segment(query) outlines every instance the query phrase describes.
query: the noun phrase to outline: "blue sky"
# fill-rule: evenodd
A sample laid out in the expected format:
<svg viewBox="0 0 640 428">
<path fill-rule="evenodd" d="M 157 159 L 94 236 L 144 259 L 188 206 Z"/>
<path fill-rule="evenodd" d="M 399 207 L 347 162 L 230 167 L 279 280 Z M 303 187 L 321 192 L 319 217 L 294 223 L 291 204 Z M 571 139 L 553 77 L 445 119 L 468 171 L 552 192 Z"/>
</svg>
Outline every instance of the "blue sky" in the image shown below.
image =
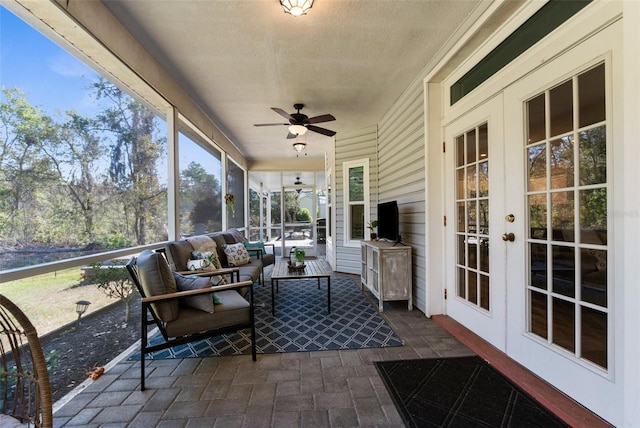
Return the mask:
<svg viewBox="0 0 640 428">
<path fill-rule="evenodd" d="M 60 119 L 60 113 L 73 109 L 84 115 L 91 116 L 100 110 L 86 88 L 100 76 L 95 71 L 74 56 L 58 46 L 4 7 L 0 5 L 0 86 L 20 89 L 24 92 L 29 103 L 55 118 Z M 219 162 L 202 162 L 211 156 L 194 143 L 181 144 L 180 159 L 182 165 L 186 166 L 192 161 L 200 162 L 207 171 L 220 179 Z M 166 122 L 161 119 L 158 123 L 160 133 L 166 133 Z M 163 173 L 163 180 L 167 180 Z"/>
<path fill-rule="evenodd" d="M 26 93 L 29 103 L 52 115 L 58 109 L 65 110 L 74 108 L 87 113 L 95 109 L 94 103 L 86 94 L 85 87 L 97 78 L 98 74 L 14 15 L 4 7 L 0 6 L 0 85 L 9 88 L 17 87 Z M 51 104 L 55 99 L 55 105 Z"/>
</svg>

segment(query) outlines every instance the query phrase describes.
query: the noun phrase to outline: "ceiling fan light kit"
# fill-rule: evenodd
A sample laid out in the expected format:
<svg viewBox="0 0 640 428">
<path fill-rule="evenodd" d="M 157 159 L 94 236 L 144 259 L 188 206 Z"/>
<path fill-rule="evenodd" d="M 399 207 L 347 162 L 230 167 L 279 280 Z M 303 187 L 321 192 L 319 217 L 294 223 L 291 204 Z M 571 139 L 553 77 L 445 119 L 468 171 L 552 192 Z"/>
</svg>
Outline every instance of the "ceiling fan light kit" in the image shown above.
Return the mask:
<svg viewBox="0 0 640 428">
<path fill-rule="evenodd" d="M 317 126 L 314 124 L 332 121 L 336 120 L 334 116 L 330 114 L 325 114 L 317 116 L 311 118 L 299 111 L 305 106 L 299 103 L 294 105 L 294 108 L 298 111 L 295 113 L 288 113 L 282 109 L 273 107 L 271 109 L 289 121 L 288 123 L 274 123 L 254 124 L 254 126 L 262 127 L 263 126 L 287 126 L 289 131 L 286 139 L 291 139 L 295 138 L 299 135 L 303 135 L 308 131 L 319 133 L 319 134 L 331 137 L 337 134 L 334 131 Z"/>
<path fill-rule="evenodd" d="M 289 126 L 288 129 L 291 134 L 298 135 L 303 135 L 307 132 L 307 128 L 306 127 L 302 125 L 295 124 Z"/>
<path fill-rule="evenodd" d="M 314 0 L 279 0 L 285 12 L 297 17 L 305 14 L 312 6 Z"/>
</svg>

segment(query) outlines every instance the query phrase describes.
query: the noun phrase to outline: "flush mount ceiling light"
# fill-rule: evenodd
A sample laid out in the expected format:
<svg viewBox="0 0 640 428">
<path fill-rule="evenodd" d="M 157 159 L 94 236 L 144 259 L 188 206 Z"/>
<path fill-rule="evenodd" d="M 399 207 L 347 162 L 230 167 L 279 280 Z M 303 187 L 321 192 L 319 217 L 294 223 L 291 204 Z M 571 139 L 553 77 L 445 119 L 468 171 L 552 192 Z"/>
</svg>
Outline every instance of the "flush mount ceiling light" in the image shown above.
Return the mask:
<svg viewBox="0 0 640 428">
<path fill-rule="evenodd" d="M 300 16 L 306 13 L 312 6 L 314 0 L 280 0 L 280 2 L 283 7 L 285 12 L 290 14 L 294 16 Z"/>
<path fill-rule="evenodd" d="M 295 125 L 290 125 L 288 128 L 289 132 L 294 135 L 303 135 L 307 132 L 307 128 L 306 127 L 302 125 L 294 124 Z"/>
</svg>

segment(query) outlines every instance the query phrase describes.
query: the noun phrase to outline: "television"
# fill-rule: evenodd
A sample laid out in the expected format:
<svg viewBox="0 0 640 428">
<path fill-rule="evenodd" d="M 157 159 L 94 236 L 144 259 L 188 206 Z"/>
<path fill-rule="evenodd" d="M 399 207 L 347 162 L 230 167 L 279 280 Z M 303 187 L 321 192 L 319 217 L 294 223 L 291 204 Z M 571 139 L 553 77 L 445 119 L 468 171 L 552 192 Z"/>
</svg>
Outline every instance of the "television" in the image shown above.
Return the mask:
<svg viewBox="0 0 640 428">
<path fill-rule="evenodd" d="M 398 243 L 401 242 L 399 231 L 399 215 L 397 201 L 378 203 L 378 221 L 377 230 L 379 239 L 385 239 L 389 241 Z"/>
</svg>

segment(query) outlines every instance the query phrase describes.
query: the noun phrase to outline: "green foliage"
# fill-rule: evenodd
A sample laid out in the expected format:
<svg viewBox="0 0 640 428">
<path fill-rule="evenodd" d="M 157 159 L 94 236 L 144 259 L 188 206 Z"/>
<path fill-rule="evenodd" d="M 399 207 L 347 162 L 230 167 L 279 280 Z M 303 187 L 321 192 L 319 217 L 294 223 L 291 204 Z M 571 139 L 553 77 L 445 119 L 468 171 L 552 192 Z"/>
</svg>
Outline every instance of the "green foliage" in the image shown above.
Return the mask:
<svg viewBox="0 0 640 428">
<path fill-rule="evenodd" d="M 129 320 L 130 312 L 130 304 L 136 296 L 134 284 L 130 279 L 128 272 L 124 266 L 105 266 L 98 263 L 91 265 L 91 269 L 87 270 L 87 280 L 95 285 L 106 295 L 110 298 L 118 299 L 124 302 L 126 307 L 125 322 Z"/>
<path fill-rule="evenodd" d="M 372 220 L 374 221 L 369 222 L 367 227 L 373 232 L 373 229 L 377 227 L 378 225 L 378 221 L 376 220 Z"/>
<path fill-rule="evenodd" d="M 306 254 L 305 250 L 296 247 L 294 251 L 294 257 L 297 261 L 301 262 L 304 261 L 304 256 L 305 258 Z"/>
<path fill-rule="evenodd" d="M 116 233 L 106 238 L 106 245 L 108 249 L 116 249 L 129 247 L 135 244 L 129 240 L 122 234 L 118 233 Z"/>
<path fill-rule="evenodd" d="M 308 208 L 300 208 L 296 215 L 296 220 L 302 222 L 310 222 L 311 220 L 311 214 Z"/>
</svg>

